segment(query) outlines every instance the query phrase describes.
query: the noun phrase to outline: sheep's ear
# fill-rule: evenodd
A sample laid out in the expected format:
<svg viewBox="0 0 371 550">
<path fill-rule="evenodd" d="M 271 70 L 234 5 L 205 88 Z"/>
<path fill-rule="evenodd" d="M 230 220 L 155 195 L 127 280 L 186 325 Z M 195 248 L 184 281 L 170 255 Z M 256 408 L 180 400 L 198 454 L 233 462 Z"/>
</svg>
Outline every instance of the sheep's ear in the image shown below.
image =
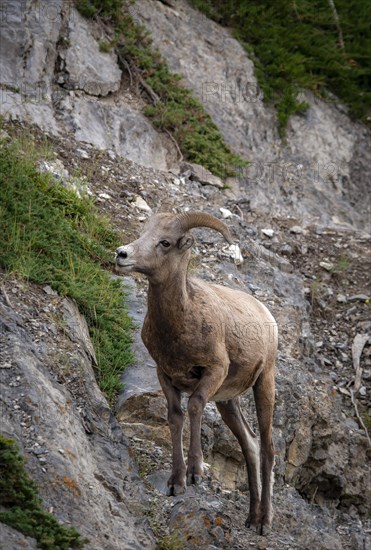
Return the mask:
<svg viewBox="0 0 371 550">
<path fill-rule="evenodd" d="M 187 235 L 185 235 L 178 240 L 177 245 L 179 249 L 184 251 L 188 249 L 193 246 L 195 240 L 193 236 L 189 234 Z"/>
</svg>

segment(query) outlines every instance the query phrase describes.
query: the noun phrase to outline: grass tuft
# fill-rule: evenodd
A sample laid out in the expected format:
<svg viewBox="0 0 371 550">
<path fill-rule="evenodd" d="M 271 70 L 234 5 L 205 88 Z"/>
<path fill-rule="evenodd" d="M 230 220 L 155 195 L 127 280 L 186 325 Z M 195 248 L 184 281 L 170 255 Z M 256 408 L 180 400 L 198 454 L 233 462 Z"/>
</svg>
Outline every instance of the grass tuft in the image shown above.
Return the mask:
<svg viewBox="0 0 371 550">
<path fill-rule="evenodd" d="M 98 384 L 111 402 L 121 385 L 118 376 L 133 359 L 131 348 L 131 322 L 124 307 L 121 281 L 112 278 L 102 267 L 112 259 L 112 252 L 119 243 L 117 235 L 111 230 L 108 221 L 99 214 L 90 199 L 86 197 L 80 198 L 72 191 L 59 184 L 48 174 L 38 172 L 35 161 L 39 153 L 45 156 L 45 151 L 39 151 L 31 141 L 23 139 L 0 143 L 0 232 L 2 236 L 2 247 L 0 253 L 0 266 L 38 284 L 49 284 L 59 293 L 75 300 L 80 311 L 86 318 L 96 352 L 98 364 L 97 373 Z"/>
<path fill-rule="evenodd" d="M 83 539 L 76 529 L 62 525 L 54 516 L 43 509 L 42 502 L 38 495 L 37 486 L 30 478 L 25 468 L 25 459 L 20 453 L 15 441 L 4 437 L 0 435 L 0 504 L 1 508 L 0 515 L 0 521 L 12 527 L 26 535 L 35 538 L 39 547 L 44 550 L 67 550 L 71 548 L 82 548 L 89 540 Z"/>
</svg>

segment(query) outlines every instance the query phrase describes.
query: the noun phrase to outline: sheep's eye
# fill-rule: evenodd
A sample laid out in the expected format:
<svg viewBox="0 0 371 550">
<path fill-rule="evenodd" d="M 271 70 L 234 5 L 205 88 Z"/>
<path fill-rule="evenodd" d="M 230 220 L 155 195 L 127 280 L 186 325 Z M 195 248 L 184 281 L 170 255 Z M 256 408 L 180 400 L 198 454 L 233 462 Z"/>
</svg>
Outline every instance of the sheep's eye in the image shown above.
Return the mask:
<svg viewBox="0 0 371 550">
<path fill-rule="evenodd" d="M 167 240 L 164 240 L 160 241 L 160 243 L 163 247 L 167 248 L 171 245 L 170 244 Z"/>
</svg>

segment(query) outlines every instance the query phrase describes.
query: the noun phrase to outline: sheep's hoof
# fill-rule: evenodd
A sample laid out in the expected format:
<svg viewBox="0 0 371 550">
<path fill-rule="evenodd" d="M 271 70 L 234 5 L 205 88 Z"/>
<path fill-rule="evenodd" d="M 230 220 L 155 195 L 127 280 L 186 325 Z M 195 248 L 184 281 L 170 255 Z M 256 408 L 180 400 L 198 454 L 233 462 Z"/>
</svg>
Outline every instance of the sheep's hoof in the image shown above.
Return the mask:
<svg viewBox="0 0 371 550">
<path fill-rule="evenodd" d="M 246 527 L 256 532 L 258 535 L 265 536 L 269 535 L 271 531 L 271 526 L 267 524 L 262 523 L 260 520 L 256 519 L 257 518 L 251 519 L 249 516 L 245 524 Z"/>
<path fill-rule="evenodd" d="M 245 526 L 249 529 L 253 531 L 257 531 L 258 527 L 258 522 L 255 520 L 249 518 L 251 517 L 248 517 L 245 523 Z"/>
<path fill-rule="evenodd" d="M 198 485 L 201 483 L 202 479 L 202 475 L 194 474 L 195 473 L 191 473 L 187 475 L 187 485 Z"/>
<path fill-rule="evenodd" d="M 268 525 L 267 525 L 262 524 L 258 525 L 256 530 L 258 534 L 262 536 L 266 536 L 270 534 L 271 530 L 271 527 Z"/>
<path fill-rule="evenodd" d="M 185 493 L 186 489 L 187 488 L 183 485 L 174 484 L 172 485 L 168 485 L 167 490 L 167 496 L 177 496 L 182 494 Z"/>
</svg>

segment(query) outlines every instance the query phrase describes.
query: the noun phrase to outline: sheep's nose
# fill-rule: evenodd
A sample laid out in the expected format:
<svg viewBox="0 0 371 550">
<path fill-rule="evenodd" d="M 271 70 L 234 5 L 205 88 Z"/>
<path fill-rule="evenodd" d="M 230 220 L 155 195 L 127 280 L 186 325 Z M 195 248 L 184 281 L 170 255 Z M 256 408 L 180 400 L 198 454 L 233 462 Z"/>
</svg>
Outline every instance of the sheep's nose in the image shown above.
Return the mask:
<svg viewBox="0 0 371 550">
<path fill-rule="evenodd" d="M 133 248 L 130 244 L 128 245 L 122 246 L 116 249 L 116 257 L 115 255 L 116 262 L 119 266 L 123 267 L 127 266 L 128 263 L 133 256 Z"/>
<path fill-rule="evenodd" d="M 118 249 L 116 251 L 116 256 L 117 258 L 126 259 L 128 255 L 126 251 Z"/>
</svg>

